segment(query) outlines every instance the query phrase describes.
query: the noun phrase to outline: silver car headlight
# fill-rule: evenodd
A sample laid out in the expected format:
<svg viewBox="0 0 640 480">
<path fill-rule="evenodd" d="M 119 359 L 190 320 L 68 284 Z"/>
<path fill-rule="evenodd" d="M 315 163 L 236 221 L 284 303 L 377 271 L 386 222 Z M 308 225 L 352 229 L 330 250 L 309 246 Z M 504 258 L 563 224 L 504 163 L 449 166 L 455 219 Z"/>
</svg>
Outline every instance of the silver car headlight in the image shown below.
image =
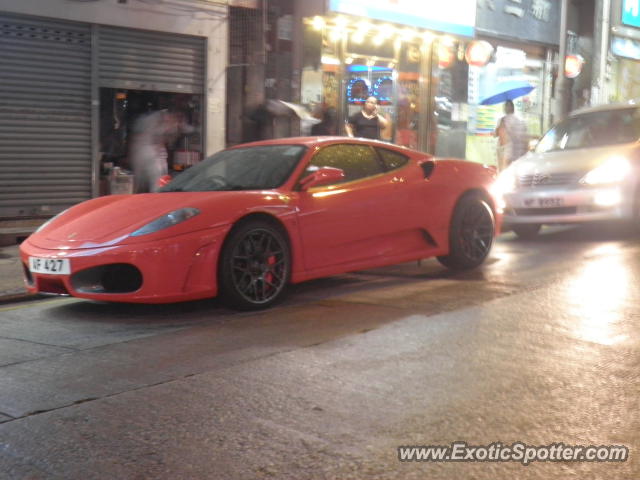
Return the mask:
<svg viewBox="0 0 640 480">
<path fill-rule="evenodd" d="M 508 168 L 500 173 L 492 186 L 491 191 L 495 196 L 500 197 L 507 193 L 512 193 L 516 188 L 516 177 L 514 169 Z"/>
<path fill-rule="evenodd" d="M 595 185 L 619 183 L 625 179 L 631 170 L 631 165 L 625 157 L 620 156 L 616 156 L 610 158 L 601 165 L 587 173 L 579 182 L 589 185 Z"/>
<path fill-rule="evenodd" d="M 196 208 L 186 207 L 168 213 L 158 218 L 138 229 L 129 235 L 133 237 L 145 235 L 153 233 L 183 222 L 199 214 L 200 210 Z"/>
</svg>

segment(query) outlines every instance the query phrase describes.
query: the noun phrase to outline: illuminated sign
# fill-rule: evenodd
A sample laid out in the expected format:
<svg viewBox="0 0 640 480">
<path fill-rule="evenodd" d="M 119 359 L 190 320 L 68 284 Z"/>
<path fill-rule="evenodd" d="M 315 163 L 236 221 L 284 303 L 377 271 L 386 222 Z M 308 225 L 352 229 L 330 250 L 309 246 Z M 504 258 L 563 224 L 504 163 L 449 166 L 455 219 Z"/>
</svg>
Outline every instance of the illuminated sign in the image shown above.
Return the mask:
<svg viewBox="0 0 640 480">
<path fill-rule="evenodd" d="M 450 67 L 454 63 L 455 57 L 454 46 L 450 44 L 439 43 L 437 53 L 438 51 L 438 64 L 439 68 L 445 69 Z"/>
<path fill-rule="evenodd" d="M 373 94 L 378 100 L 380 104 L 387 104 L 391 102 L 393 93 L 393 81 L 392 77 L 388 76 L 384 76 L 377 79 L 373 87 Z"/>
<path fill-rule="evenodd" d="M 347 88 L 347 99 L 348 103 L 353 104 L 363 104 L 370 95 L 370 91 L 369 82 L 364 78 L 359 77 L 355 77 L 348 81 Z"/>
<path fill-rule="evenodd" d="M 485 41 L 474 41 L 469 43 L 465 53 L 465 58 L 469 65 L 481 67 L 487 65 L 494 50 L 492 45 Z"/>
<path fill-rule="evenodd" d="M 640 0 L 623 0 L 622 5 L 622 17 L 621 19 L 623 24 L 635 27 L 640 27 Z"/>
<path fill-rule="evenodd" d="M 575 78 L 579 76 L 582 70 L 584 59 L 581 55 L 573 54 L 571 55 L 567 55 L 565 59 L 565 76 L 568 78 Z"/>
<path fill-rule="evenodd" d="M 476 0 L 449 0 L 445 2 L 441 0 L 330 0 L 329 7 L 331 11 L 362 17 L 391 22 L 465 36 L 474 36 L 474 30 L 476 14 Z"/>
<path fill-rule="evenodd" d="M 619 56 L 633 59 L 640 60 L 640 42 L 637 41 L 630 38 L 625 38 L 617 36 L 613 36 L 611 46 L 611 50 L 613 54 Z"/>
</svg>

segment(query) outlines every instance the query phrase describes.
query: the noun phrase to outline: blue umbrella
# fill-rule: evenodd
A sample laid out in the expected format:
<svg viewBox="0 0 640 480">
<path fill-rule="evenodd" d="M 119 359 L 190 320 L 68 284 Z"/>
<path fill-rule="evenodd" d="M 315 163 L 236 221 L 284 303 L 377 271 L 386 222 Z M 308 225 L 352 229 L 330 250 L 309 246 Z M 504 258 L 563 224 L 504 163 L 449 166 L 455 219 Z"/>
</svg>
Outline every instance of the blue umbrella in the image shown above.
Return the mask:
<svg viewBox="0 0 640 480">
<path fill-rule="evenodd" d="M 524 81 L 517 81 L 514 80 L 510 81 L 506 81 L 498 83 L 490 94 L 481 100 L 479 104 L 482 105 L 492 105 L 504 102 L 508 100 L 513 100 L 522 96 L 526 95 L 532 91 L 535 87 L 529 83 Z"/>
</svg>

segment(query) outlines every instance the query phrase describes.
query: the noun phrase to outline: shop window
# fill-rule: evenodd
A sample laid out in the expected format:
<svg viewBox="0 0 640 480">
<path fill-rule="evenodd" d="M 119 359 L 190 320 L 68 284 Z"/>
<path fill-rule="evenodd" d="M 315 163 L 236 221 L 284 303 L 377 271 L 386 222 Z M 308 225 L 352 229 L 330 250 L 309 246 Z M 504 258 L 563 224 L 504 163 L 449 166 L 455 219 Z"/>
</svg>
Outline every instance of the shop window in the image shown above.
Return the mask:
<svg viewBox="0 0 640 480">
<path fill-rule="evenodd" d="M 466 158 L 476 162 L 492 164 L 497 163 L 497 140 L 495 130 L 504 113 L 504 102 L 507 98 L 513 101 L 516 115 L 526 122 L 528 138 L 537 138 L 542 136 L 545 71 L 543 52 L 532 48 L 525 50 L 497 45 L 489 63 L 481 67 L 469 67 L 469 104 L 467 112 L 468 124 L 466 143 Z M 501 85 L 507 86 L 514 83 L 529 84 L 533 90 L 518 92 L 506 92 L 500 97 L 496 95 Z"/>
<path fill-rule="evenodd" d="M 431 150 L 438 156 L 460 158 L 467 158 L 466 144 L 467 128 L 467 120 L 462 113 L 468 106 L 468 89 L 469 67 L 464 58 L 464 44 L 457 42 L 440 42 L 435 49 L 435 54 L 438 62 L 432 79 L 434 83 L 434 96 L 432 100 L 433 122 L 437 128 L 431 134 L 430 143 L 435 147 Z"/>
<path fill-rule="evenodd" d="M 394 129 L 392 122 L 395 107 L 394 103 L 393 84 L 394 69 L 390 67 L 389 61 L 376 61 L 365 58 L 356 58 L 346 69 L 346 118 L 350 117 L 361 110 L 364 103 L 369 96 L 374 96 L 378 101 L 378 112 L 386 117 L 389 123 L 388 127 L 380 131 L 380 139 L 387 141 L 393 141 Z"/>
<path fill-rule="evenodd" d="M 409 148 L 418 149 L 418 137 L 419 115 L 418 107 L 420 94 L 419 90 L 418 73 L 408 72 L 399 72 L 398 104 L 397 111 L 397 126 L 395 143 Z"/>
</svg>

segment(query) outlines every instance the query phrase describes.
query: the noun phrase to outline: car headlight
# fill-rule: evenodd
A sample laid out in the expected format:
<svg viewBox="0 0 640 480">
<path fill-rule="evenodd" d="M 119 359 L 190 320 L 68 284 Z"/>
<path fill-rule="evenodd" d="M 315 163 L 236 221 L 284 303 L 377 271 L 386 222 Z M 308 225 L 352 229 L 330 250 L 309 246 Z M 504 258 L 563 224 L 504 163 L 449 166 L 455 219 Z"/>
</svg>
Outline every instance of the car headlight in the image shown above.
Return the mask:
<svg viewBox="0 0 640 480">
<path fill-rule="evenodd" d="M 499 174 L 491 189 L 493 194 L 498 197 L 500 197 L 505 194 L 515 191 L 516 187 L 516 177 L 515 173 L 513 169 L 506 169 Z"/>
<path fill-rule="evenodd" d="M 199 214 L 200 210 L 196 208 L 188 207 L 180 209 L 168 213 L 156 219 L 133 232 L 129 236 L 140 236 L 150 234 L 164 229 L 180 223 Z"/>
<path fill-rule="evenodd" d="M 604 163 L 587 173 L 579 182 L 590 185 L 607 184 L 618 183 L 625 179 L 631 170 L 631 166 L 628 160 L 623 157 L 617 156 L 609 159 Z"/>
</svg>

